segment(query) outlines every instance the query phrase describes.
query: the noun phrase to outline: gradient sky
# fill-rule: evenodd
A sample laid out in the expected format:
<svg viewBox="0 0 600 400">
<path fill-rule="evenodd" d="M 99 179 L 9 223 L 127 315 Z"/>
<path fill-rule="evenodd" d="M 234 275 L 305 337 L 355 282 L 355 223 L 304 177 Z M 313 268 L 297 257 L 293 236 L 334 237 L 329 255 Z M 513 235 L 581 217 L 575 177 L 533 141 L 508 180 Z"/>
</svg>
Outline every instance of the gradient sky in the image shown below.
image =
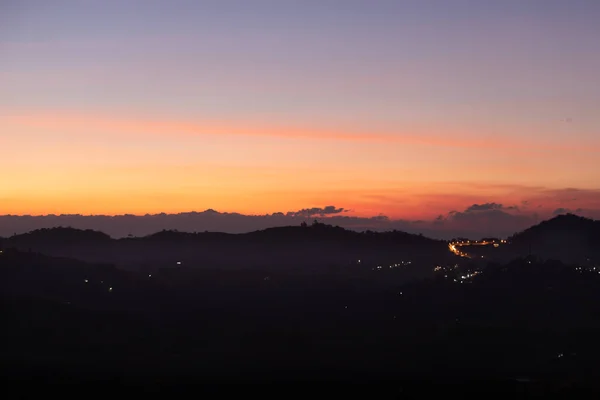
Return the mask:
<svg viewBox="0 0 600 400">
<path fill-rule="evenodd" d="M 136 214 L 214 209 L 225 212 L 260 214 L 333 204 L 361 217 L 383 214 L 395 219 L 429 220 L 482 203 L 502 203 L 506 213 L 531 211 L 546 216 L 561 208 L 597 215 L 600 203 L 600 1 L 592 0 L 413 0 L 193 1 L 115 0 L 3 0 L 0 9 L 0 214 Z"/>
</svg>

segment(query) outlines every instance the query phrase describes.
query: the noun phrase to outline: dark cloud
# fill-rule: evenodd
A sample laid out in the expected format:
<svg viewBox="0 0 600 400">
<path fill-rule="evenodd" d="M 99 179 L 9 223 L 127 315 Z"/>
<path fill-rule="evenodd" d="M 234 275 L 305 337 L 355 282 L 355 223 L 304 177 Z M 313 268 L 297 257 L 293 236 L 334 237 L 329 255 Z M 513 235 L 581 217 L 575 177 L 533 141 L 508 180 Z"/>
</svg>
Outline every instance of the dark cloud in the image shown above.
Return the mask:
<svg viewBox="0 0 600 400">
<path fill-rule="evenodd" d="M 502 204 L 494 203 L 487 203 L 483 204 L 474 204 L 466 209 L 465 212 L 479 211 L 498 210 L 503 209 L 503 205 Z"/>
<path fill-rule="evenodd" d="M 461 211 L 453 210 L 427 221 L 392 219 L 385 215 L 366 217 L 349 216 L 346 208 L 332 206 L 307 208 L 296 211 L 259 215 L 246 215 L 238 213 L 219 212 L 211 209 L 205 211 L 174 214 L 121 215 L 117 216 L 90 215 L 0 216 L 0 236 L 9 236 L 15 233 L 24 233 L 35 229 L 65 226 L 81 229 L 92 229 L 102 231 L 114 237 L 124 237 L 128 235 L 143 236 L 165 229 L 173 229 L 189 232 L 214 231 L 233 233 L 240 233 L 280 226 L 299 225 L 303 222 L 311 222 L 316 218 L 325 223 L 359 231 L 371 230 L 376 231 L 398 230 L 413 233 L 419 233 L 433 238 L 446 239 L 454 237 L 483 237 L 487 236 L 506 237 L 537 223 L 552 215 L 545 215 L 542 219 L 535 213 L 522 211 L 516 206 L 505 207 L 499 203 L 492 202 L 481 204 L 474 204 Z M 573 212 L 593 218 L 600 218 L 600 209 L 579 209 Z M 559 214 L 573 211 L 566 208 L 556 209 L 553 214 Z"/>
<path fill-rule="evenodd" d="M 348 211 L 343 208 L 337 208 L 334 206 L 330 205 L 322 208 L 315 207 L 287 213 L 286 216 L 291 217 L 303 217 L 307 218 L 317 216 L 323 216 L 342 213 Z"/>
<path fill-rule="evenodd" d="M 290 212 L 276 212 L 272 214 L 256 215 L 247 215 L 236 213 L 219 212 L 211 209 L 201 212 L 193 212 L 173 214 L 147 214 L 142 216 L 130 215 L 107 216 L 103 215 L 72 215 L 14 216 L 8 215 L 0 216 L 0 236 L 9 236 L 15 233 L 22 233 L 37 229 L 61 226 L 69 226 L 75 228 L 100 230 L 114 237 L 124 237 L 128 235 L 141 236 L 151 234 L 164 229 L 175 229 L 181 231 L 195 232 L 200 231 L 218 231 L 232 233 L 240 233 L 280 226 L 298 225 L 302 222 L 309 222 L 316 217 L 326 220 L 331 224 L 343 226 L 353 229 L 379 229 L 386 228 L 390 218 L 383 216 L 379 216 L 368 218 L 342 216 L 346 209 L 333 206 L 328 206 L 321 208 L 311 208 Z"/>
<path fill-rule="evenodd" d="M 468 207 L 463 212 L 451 211 L 446 216 L 440 215 L 435 219 L 434 224 L 438 226 L 442 229 L 457 236 L 479 237 L 484 236 L 499 236 L 504 237 L 526 228 L 538 222 L 538 216 L 535 214 L 525 214 L 521 212 L 518 206 L 512 206 L 506 207 L 500 203 L 492 202 L 481 204 L 474 204 Z"/>
<path fill-rule="evenodd" d="M 506 207 L 503 204 L 491 202 L 493 203 L 474 204 L 466 209 L 464 212 L 477 212 L 481 211 L 500 210 L 509 210 L 518 211 L 519 207 L 515 205 L 510 206 Z"/>
</svg>

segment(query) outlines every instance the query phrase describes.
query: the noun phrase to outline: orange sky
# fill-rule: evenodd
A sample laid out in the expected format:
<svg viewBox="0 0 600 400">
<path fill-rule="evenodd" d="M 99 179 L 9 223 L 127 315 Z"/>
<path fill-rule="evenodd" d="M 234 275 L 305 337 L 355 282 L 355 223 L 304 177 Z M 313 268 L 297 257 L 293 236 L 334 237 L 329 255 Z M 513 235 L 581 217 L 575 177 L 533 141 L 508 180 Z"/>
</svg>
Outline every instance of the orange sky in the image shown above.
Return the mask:
<svg viewBox="0 0 600 400">
<path fill-rule="evenodd" d="M 427 219 L 477 203 L 498 202 L 508 205 L 536 198 L 539 188 L 556 189 L 571 187 L 591 190 L 600 180 L 600 169 L 596 168 L 598 149 L 596 142 L 565 145 L 567 152 L 551 141 L 538 144 L 531 140 L 515 140 L 480 135 L 467 131 L 443 131 L 432 128 L 407 127 L 396 132 L 385 130 L 368 132 L 344 127 L 315 129 L 309 126 L 227 123 L 204 120 L 170 120 L 147 116 L 138 118 L 67 111 L 20 111 L 0 115 L 0 131 L 13 133 L 2 138 L 2 169 L 7 172 L 1 178 L 3 193 L 0 204 L 3 213 L 22 214 L 70 213 L 103 214 L 178 212 L 212 208 L 223 211 L 259 214 L 332 204 L 353 210 L 351 214 L 364 216 L 382 213 L 394 218 Z M 545 210 L 557 206 L 561 200 L 546 200 Z M 581 200 L 580 207 L 590 206 Z"/>
</svg>

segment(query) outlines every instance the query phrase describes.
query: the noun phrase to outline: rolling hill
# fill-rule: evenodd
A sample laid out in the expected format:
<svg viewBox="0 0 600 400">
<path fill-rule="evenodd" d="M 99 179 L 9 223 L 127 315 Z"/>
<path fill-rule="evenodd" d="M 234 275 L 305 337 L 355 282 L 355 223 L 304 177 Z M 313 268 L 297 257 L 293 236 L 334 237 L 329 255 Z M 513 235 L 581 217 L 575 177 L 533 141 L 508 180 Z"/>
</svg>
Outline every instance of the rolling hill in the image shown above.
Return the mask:
<svg viewBox="0 0 600 400">
<path fill-rule="evenodd" d="M 45 229 L 11 237 L 1 240 L 4 247 L 37 252 L 52 256 L 67 257 L 90 262 L 110 263 L 133 269 L 181 265 L 232 268 L 259 266 L 281 266 L 309 268 L 320 268 L 324 266 L 357 264 L 359 259 L 365 264 L 412 262 L 423 262 L 429 268 L 441 259 L 453 258 L 448 252 L 445 242 L 399 231 L 379 233 L 373 232 L 357 232 L 315 222 L 312 226 L 296 226 L 273 228 L 242 234 L 229 234 L 214 232 L 191 233 L 174 231 L 162 231 L 148 236 L 113 239 L 101 232 L 68 228 Z"/>
<path fill-rule="evenodd" d="M 509 240 L 510 250 L 513 254 L 522 256 L 530 254 L 545 259 L 554 259 L 569 263 L 579 263 L 600 262 L 600 221 L 590 219 L 570 214 L 565 214 L 540 223 L 514 235 Z"/>
</svg>

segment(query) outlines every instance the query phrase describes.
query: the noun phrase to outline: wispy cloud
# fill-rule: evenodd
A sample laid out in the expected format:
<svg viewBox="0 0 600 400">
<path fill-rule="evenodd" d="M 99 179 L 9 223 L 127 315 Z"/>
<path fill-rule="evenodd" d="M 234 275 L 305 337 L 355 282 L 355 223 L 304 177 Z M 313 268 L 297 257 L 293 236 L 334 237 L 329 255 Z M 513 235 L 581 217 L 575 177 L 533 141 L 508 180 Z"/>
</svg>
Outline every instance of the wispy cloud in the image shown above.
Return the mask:
<svg viewBox="0 0 600 400">
<path fill-rule="evenodd" d="M 411 129 L 411 132 L 374 128 L 368 131 L 349 128 L 334 129 L 284 125 L 271 123 L 267 124 L 244 121 L 239 122 L 206 120 L 192 121 L 138 118 L 126 118 L 59 111 L 53 112 L 37 112 L 13 112 L 0 115 L 0 124 L 16 126 L 62 130 L 74 130 L 80 133 L 92 130 L 104 132 L 108 136 L 125 134 L 143 137 L 150 135 L 169 135 L 169 137 L 183 136 L 216 135 L 259 137 L 269 137 L 298 140 L 362 142 L 417 145 L 437 147 L 475 149 L 485 149 L 489 151 L 502 150 L 540 152 L 569 150 L 589 153 L 600 151 L 600 149 L 593 146 L 575 145 L 566 143 L 558 145 L 524 141 L 514 142 L 500 138 L 480 137 L 452 132 L 438 134 L 422 129 Z"/>
</svg>

